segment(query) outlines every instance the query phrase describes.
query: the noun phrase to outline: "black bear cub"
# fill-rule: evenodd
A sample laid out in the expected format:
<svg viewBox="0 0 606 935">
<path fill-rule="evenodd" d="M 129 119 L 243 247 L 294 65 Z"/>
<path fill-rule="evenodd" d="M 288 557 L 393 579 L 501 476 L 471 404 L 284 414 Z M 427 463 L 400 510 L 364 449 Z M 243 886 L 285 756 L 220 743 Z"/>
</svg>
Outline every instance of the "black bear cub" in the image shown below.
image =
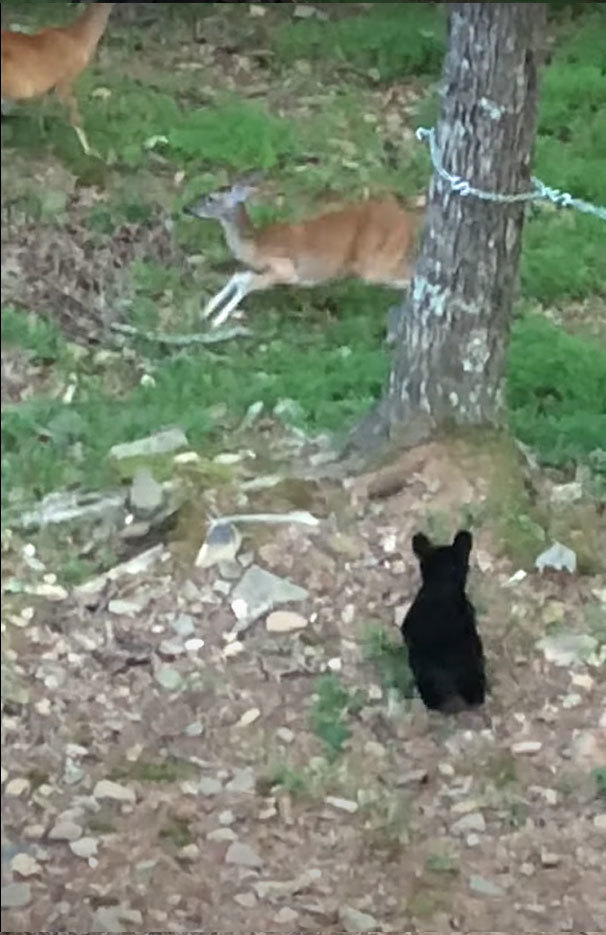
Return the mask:
<svg viewBox="0 0 606 935">
<path fill-rule="evenodd" d="M 475 706 L 484 703 L 486 689 L 485 666 L 482 642 L 476 628 L 475 611 L 465 592 L 473 536 L 467 531 L 458 531 L 451 545 L 435 546 L 424 534 L 418 533 L 412 537 L 413 552 L 419 561 L 422 580 L 421 587 L 402 624 L 402 633 L 408 649 L 410 666 L 423 702 L 429 710 L 453 711 L 463 706 Z"/>
</svg>

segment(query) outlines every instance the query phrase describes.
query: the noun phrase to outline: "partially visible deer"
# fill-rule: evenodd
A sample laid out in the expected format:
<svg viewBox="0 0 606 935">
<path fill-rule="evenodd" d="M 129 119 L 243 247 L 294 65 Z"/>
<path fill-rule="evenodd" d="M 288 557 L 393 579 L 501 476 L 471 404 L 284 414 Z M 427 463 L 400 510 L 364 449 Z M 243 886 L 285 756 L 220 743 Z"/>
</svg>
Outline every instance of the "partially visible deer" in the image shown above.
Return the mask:
<svg viewBox="0 0 606 935">
<path fill-rule="evenodd" d="M 247 181 L 235 184 L 231 188 L 206 195 L 184 209 L 185 213 L 196 217 L 216 219 L 222 226 L 228 246 L 235 257 L 250 269 L 234 274 L 220 291 L 209 300 L 202 313 L 203 320 L 216 313 L 211 327 L 217 327 L 226 321 L 247 294 L 280 285 L 314 286 L 334 279 L 354 277 L 369 283 L 384 285 L 400 290 L 408 286 L 411 278 L 416 237 L 423 213 L 420 209 L 405 210 L 392 195 L 354 203 L 296 223 L 276 223 L 255 229 L 248 215 L 244 202 L 258 187 Z"/>
</svg>

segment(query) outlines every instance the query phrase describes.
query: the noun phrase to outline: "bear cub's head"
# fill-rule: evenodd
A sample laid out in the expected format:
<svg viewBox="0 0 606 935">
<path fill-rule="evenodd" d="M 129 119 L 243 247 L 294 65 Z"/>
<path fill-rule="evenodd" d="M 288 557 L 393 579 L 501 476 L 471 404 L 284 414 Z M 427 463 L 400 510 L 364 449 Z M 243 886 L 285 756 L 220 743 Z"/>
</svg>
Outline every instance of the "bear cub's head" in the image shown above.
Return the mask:
<svg viewBox="0 0 606 935">
<path fill-rule="evenodd" d="M 419 562 L 423 584 L 439 581 L 450 581 L 458 587 L 464 589 L 469 567 L 469 559 L 473 542 L 471 533 L 461 529 L 455 536 L 451 545 L 435 546 L 424 533 L 416 533 L 412 539 L 413 551 Z"/>
</svg>

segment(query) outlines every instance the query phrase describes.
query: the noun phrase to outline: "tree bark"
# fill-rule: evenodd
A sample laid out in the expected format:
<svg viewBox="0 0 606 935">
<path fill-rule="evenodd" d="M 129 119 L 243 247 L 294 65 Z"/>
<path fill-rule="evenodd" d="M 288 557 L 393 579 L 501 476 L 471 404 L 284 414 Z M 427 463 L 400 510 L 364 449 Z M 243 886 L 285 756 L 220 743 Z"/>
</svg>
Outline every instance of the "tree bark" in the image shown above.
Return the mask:
<svg viewBox="0 0 606 935">
<path fill-rule="evenodd" d="M 393 365 L 386 394 L 353 435 L 353 448 L 375 447 L 377 441 L 391 439 L 405 445 L 418 443 L 446 424 L 499 426 L 503 416 L 503 382 L 512 306 L 516 290 L 524 215 L 524 204 L 498 204 L 459 194 L 435 172 L 429 188 L 426 220 L 410 294 L 402 306 Z M 450 3 L 448 7 L 448 46 L 443 68 L 440 115 L 436 131 L 437 145 L 445 169 L 484 191 L 506 194 L 528 191 L 535 135 L 539 68 L 543 55 L 547 5 L 539 3 Z"/>
</svg>

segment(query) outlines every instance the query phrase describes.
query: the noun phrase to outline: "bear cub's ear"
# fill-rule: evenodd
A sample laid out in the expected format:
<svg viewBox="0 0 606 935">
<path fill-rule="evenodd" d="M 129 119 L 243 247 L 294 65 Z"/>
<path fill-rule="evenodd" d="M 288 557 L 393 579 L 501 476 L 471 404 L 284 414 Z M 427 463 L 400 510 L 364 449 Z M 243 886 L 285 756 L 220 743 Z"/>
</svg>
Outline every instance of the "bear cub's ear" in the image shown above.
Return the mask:
<svg viewBox="0 0 606 935">
<path fill-rule="evenodd" d="M 414 554 L 419 560 L 423 560 L 434 548 L 430 540 L 422 533 L 417 533 L 412 538 L 412 549 Z"/>
<path fill-rule="evenodd" d="M 467 563 L 470 555 L 473 543 L 473 539 L 471 533 L 465 530 L 459 530 L 454 538 L 452 546 L 459 559 L 463 562 Z"/>
</svg>

